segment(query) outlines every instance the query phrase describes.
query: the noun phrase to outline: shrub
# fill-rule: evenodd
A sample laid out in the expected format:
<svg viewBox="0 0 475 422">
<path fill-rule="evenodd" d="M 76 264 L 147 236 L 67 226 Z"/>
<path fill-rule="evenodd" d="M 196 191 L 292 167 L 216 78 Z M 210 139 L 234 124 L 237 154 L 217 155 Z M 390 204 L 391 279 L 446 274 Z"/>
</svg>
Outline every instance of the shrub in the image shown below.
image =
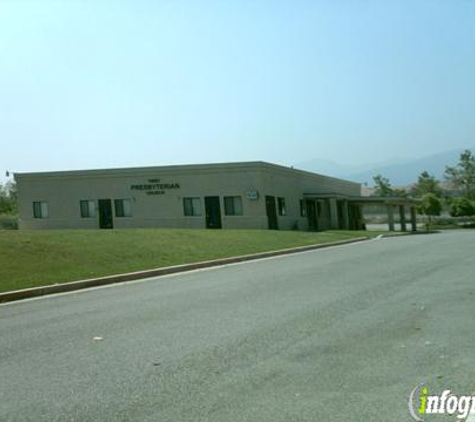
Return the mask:
<svg viewBox="0 0 475 422">
<path fill-rule="evenodd" d="M 419 213 L 428 216 L 428 221 L 426 224 L 426 228 L 428 231 L 430 226 L 432 222 L 432 217 L 440 215 L 442 208 L 442 204 L 439 198 L 435 194 L 431 193 L 426 193 L 428 194 L 423 195 L 421 199 L 421 204 L 418 208 Z"/>
<path fill-rule="evenodd" d="M 475 215 L 475 208 L 473 203 L 468 199 L 464 197 L 457 197 L 452 200 L 449 211 L 451 216 L 456 217 L 470 217 Z"/>
<path fill-rule="evenodd" d="M 17 216 L 7 215 L 0 215 L 0 229 L 13 230 L 19 229 L 18 228 L 18 218 Z"/>
</svg>

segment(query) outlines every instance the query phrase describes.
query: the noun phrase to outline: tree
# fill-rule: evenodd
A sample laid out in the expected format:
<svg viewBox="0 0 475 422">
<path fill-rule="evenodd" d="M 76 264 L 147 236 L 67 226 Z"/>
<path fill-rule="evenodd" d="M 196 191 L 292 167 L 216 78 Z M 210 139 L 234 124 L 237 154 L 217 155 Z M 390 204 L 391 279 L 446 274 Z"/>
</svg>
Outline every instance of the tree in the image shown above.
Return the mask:
<svg viewBox="0 0 475 422">
<path fill-rule="evenodd" d="M 407 191 L 405 189 L 399 188 L 393 188 L 393 195 L 391 196 L 398 197 L 403 197 L 403 198 L 407 197 Z"/>
<path fill-rule="evenodd" d="M 445 178 L 457 189 L 461 189 L 463 196 L 469 199 L 475 199 L 475 157 L 470 150 L 466 150 L 461 153 L 458 164 L 454 167 L 447 166 L 445 172 Z"/>
<path fill-rule="evenodd" d="M 16 186 L 14 182 L 9 181 L 5 184 L 0 184 L 0 214 L 15 214 L 17 211 L 17 195 Z"/>
<path fill-rule="evenodd" d="M 13 211 L 17 213 L 18 205 L 18 195 L 17 186 L 15 181 L 8 181 L 6 185 L 8 190 L 8 194 L 10 198 L 12 206 Z"/>
<path fill-rule="evenodd" d="M 468 199 L 464 197 L 458 197 L 453 199 L 449 211 L 451 216 L 456 217 L 470 217 L 475 215 L 475 205 Z"/>
<path fill-rule="evenodd" d="M 419 213 L 424 215 L 428 217 L 428 223 L 426 224 L 426 228 L 428 231 L 430 226 L 432 222 L 432 217 L 440 215 L 442 209 L 442 205 L 441 201 L 435 194 L 431 193 L 427 193 L 421 197 L 421 204 L 418 208 Z"/>
<path fill-rule="evenodd" d="M 412 186 L 411 191 L 411 195 L 415 197 L 421 197 L 427 193 L 431 193 L 440 198 L 443 196 L 443 190 L 439 185 L 439 181 L 432 175 L 430 175 L 427 171 L 423 171 L 418 177 L 418 181 Z"/>
<path fill-rule="evenodd" d="M 381 174 L 379 174 L 373 177 L 373 178 L 375 190 L 373 195 L 375 196 L 379 196 L 383 197 L 392 196 L 392 188 L 388 178 L 383 177 Z"/>
<path fill-rule="evenodd" d="M 388 197 L 403 197 L 407 196 L 406 190 L 397 188 L 393 188 L 388 178 L 383 177 L 381 174 L 379 174 L 373 177 L 375 187 L 375 191 L 373 196 Z"/>
</svg>

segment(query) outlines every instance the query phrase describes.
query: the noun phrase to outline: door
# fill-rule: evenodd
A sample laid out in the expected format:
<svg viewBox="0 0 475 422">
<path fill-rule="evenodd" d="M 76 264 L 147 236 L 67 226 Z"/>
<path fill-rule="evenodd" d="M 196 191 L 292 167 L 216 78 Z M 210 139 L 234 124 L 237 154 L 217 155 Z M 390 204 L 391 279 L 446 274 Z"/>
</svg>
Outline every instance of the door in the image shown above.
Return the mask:
<svg viewBox="0 0 475 422">
<path fill-rule="evenodd" d="M 99 199 L 98 203 L 99 209 L 99 227 L 102 229 L 112 229 L 113 227 L 112 203 L 111 199 Z"/>
<path fill-rule="evenodd" d="M 266 211 L 268 219 L 268 228 L 272 230 L 276 230 L 278 229 L 278 225 L 276 209 L 276 201 L 274 196 L 267 196 L 265 197 L 266 201 Z"/>
<path fill-rule="evenodd" d="M 308 200 L 306 201 L 307 207 L 307 214 L 309 229 L 309 231 L 317 231 L 318 229 L 317 220 L 316 207 L 315 200 Z"/>
<path fill-rule="evenodd" d="M 220 204 L 220 200 L 219 196 L 213 196 L 211 197 L 205 197 L 206 226 L 207 228 L 214 229 L 222 229 L 221 215 Z"/>
</svg>

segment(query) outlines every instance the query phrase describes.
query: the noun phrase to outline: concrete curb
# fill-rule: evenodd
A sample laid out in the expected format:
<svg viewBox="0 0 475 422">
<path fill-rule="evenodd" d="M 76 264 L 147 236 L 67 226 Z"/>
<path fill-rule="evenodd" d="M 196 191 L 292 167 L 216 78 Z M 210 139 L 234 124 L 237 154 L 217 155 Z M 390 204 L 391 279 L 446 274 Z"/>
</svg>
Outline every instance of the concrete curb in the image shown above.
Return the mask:
<svg viewBox="0 0 475 422">
<path fill-rule="evenodd" d="M 412 231 L 402 232 L 397 231 L 393 232 L 388 232 L 388 234 L 381 234 L 382 238 L 400 237 L 404 236 L 417 235 L 424 235 L 437 234 L 441 232 L 439 231 Z"/>
<path fill-rule="evenodd" d="M 241 262 L 313 250 L 365 241 L 371 239 L 370 237 L 360 237 L 347 240 L 284 249 L 273 251 L 231 257 L 199 262 L 159 268 L 96 278 L 38 287 L 0 293 L 0 303 L 36 297 L 46 295 L 67 292 L 94 287 L 102 286 L 116 283 L 183 272 Z"/>
</svg>

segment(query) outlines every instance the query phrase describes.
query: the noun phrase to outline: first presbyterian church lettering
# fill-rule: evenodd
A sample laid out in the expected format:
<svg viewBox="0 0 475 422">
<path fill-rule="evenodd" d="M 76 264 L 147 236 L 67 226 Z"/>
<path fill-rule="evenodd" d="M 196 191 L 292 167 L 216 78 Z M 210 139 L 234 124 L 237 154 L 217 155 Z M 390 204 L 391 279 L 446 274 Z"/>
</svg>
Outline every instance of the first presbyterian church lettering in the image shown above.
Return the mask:
<svg viewBox="0 0 475 422">
<path fill-rule="evenodd" d="M 130 186 L 131 191 L 132 190 L 145 191 L 149 195 L 158 195 L 165 194 L 166 190 L 176 189 L 180 189 L 180 184 L 175 182 L 176 183 L 163 183 L 158 179 L 148 179 L 148 183 L 142 184 L 135 184 Z"/>
</svg>

